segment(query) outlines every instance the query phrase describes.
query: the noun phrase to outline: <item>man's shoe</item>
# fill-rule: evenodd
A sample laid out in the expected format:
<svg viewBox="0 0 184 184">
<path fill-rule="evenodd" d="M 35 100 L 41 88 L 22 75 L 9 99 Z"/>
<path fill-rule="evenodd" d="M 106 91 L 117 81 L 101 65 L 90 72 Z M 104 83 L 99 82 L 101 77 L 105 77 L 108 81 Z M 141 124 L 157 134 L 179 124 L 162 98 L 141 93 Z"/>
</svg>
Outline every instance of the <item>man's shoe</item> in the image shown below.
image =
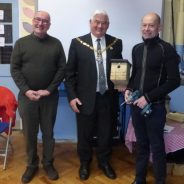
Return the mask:
<svg viewBox="0 0 184 184">
<path fill-rule="evenodd" d="M 33 178 L 37 172 L 38 171 L 38 167 L 30 167 L 28 166 L 25 171 L 23 175 L 22 176 L 22 180 L 21 178 L 22 183 L 29 183 Z"/>
<path fill-rule="evenodd" d="M 146 184 L 146 182 L 141 182 L 134 180 L 132 184 Z"/>
<path fill-rule="evenodd" d="M 87 164 L 81 164 L 79 170 L 79 176 L 81 180 L 87 180 L 89 177 L 90 173 L 89 169 L 89 165 Z"/>
<path fill-rule="evenodd" d="M 155 184 L 165 184 L 166 183 L 165 180 L 161 180 L 163 181 L 156 181 Z"/>
<path fill-rule="evenodd" d="M 115 172 L 109 163 L 105 164 L 100 164 L 99 167 L 104 173 L 108 178 L 112 179 L 116 179 L 116 173 Z"/>
<path fill-rule="evenodd" d="M 43 168 L 45 171 L 47 175 L 50 180 L 57 180 L 59 177 L 58 173 L 52 164 L 48 165 L 43 167 Z"/>
</svg>

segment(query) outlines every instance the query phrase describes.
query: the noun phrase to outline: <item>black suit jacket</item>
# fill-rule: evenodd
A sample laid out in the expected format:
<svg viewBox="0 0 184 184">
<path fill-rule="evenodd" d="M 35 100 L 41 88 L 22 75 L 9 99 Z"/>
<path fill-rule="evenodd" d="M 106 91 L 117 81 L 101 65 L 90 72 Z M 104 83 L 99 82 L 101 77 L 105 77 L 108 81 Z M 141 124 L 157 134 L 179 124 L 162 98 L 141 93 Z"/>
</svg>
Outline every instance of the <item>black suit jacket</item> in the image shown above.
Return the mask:
<svg viewBox="0 0 184 184">
<path fill-rule="evenodd" d="M 70 101 L 75 98 L 79 98 L 81 100 L 82 104 L 80 108 L 81 113 L 88 114 L 92 113 L 94 109 L 96 93 L 97 79 L 97 71 L 95 58 L 94 51 L 84 44 L 83 44 L 78 40 L 75 38 L 76 39 L 72 39 L 72 40 L 69 51 L 68 60 L 66 68 L 66 71 L 65 84 L 69 101 Z M 110 59 L 121 59 L 122 57 L 122 40 L 118 39 L 116 43 L 106 51 L 106 65 L 107 81 L 109 90 L 113 90 L 114 86 L 112 82 L 110 80 L 110 74 L 111 64 Z M 88 34 L 83 36 L 79 37 L 83 42 L 83 43 L 87 43 L 88 45 L 92 46 L 92 41 L 91 34 Z M 115 37 L 106 34 L 105 37 L 106 42 L 106 46 L 107 46 L 112 43 L 115 39 Z"/>
</svg>

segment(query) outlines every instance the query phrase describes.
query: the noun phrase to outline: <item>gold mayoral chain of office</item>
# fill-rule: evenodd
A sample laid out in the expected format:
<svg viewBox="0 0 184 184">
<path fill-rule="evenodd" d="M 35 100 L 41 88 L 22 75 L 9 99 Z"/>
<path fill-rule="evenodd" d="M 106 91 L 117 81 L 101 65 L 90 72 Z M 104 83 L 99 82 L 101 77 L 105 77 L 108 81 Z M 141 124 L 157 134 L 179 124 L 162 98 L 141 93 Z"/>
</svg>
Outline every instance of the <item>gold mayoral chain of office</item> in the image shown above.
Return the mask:
<svg viewBox="0 0 184 184">
<path fill-rule="evenodd" d="M 83 41 L 78 37 L 79 38 L 76 38 L 81 44 L 91 49 L 91 50 L 95 50 L 93 51 L 97 52 L 97 49 L 94 49 L 94 47 Z M 108 45 L 108 46 L 101 50 L 101 52 L 103 52 L 109 49 L 111 50 L 114 48 L 112 46 L 117 42 L 118 38 L 115 38 L 113 42 Z"/>
</svg>

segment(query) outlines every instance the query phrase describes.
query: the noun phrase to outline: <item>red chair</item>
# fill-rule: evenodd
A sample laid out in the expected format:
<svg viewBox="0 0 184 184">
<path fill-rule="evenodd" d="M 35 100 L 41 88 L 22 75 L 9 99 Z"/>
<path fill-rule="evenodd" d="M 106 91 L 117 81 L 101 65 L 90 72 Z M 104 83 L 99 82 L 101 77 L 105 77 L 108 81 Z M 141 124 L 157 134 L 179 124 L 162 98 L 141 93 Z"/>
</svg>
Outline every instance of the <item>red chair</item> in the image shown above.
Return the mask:
<svg viewBox="0 0 184 184">
<path fill-rule="evenodd" d="M 10 138 L 12 131 L 12 127 L 15 126 L 16 114 L 17 107 L 17 103 L 16 99 L 14 95 L 8 88 L 1 86 L 0 87 L 0 136 L 6 141 L 5 144 L 5 148 L 0 148 L 1 150 L 0 156 L 4 157 L 3 169 L 6 169 L 6 164 L 8 152 L 10 142 Z"/>
</svg>

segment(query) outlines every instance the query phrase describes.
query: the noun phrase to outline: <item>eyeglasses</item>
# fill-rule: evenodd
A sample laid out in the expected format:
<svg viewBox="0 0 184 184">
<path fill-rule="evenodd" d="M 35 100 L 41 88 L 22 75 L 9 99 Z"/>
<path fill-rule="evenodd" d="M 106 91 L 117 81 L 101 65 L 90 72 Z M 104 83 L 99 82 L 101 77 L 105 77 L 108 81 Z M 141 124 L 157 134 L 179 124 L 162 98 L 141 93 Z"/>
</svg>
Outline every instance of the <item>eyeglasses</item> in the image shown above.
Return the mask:
<svg viewBox="0 0 184 184">
<path fill-rule="evenodd" d="M 50 23 L 49 20 L 45 19 L 42 19 L 38 17 L 36 17 L 35 16 L 34 21 L 37 23 L 41 22 L 42 24 L 46 25 Z"/>
<path fill-rule="evenodd" d="M 100 21 L 95 19 L 94 22 L 95 24 L 99 25 L 102 24 L 100 25 L 105 26 L 109 24 L 109 22 L 107 21 Z"/>
</svg>

